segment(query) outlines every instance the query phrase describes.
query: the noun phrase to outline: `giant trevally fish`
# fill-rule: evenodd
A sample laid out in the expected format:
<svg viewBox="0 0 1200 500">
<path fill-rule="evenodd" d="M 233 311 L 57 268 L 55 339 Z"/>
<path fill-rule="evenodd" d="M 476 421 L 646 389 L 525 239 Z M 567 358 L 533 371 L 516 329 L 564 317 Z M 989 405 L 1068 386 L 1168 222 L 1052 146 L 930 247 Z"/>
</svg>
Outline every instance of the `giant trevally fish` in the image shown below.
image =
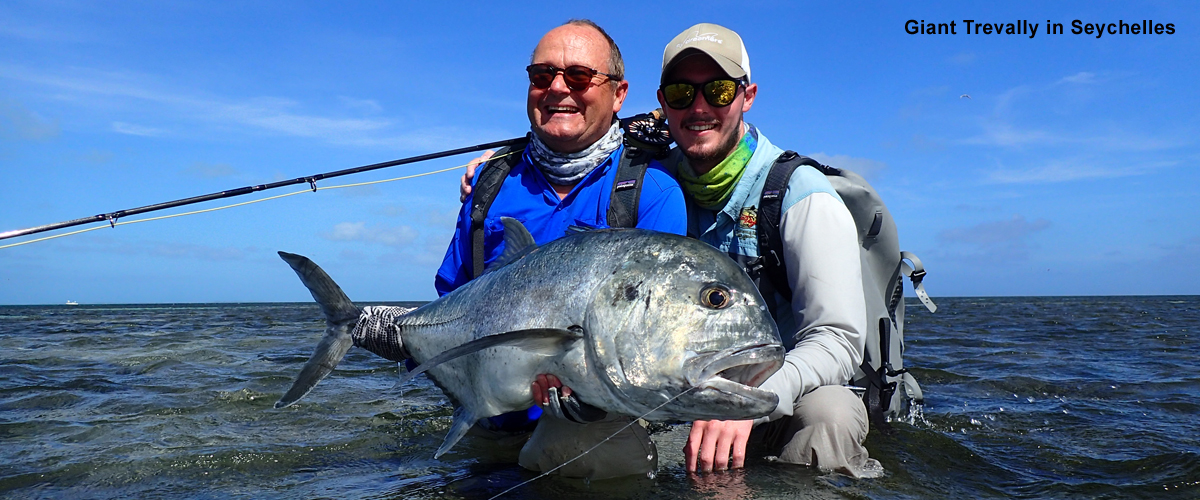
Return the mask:
<svg viewBox="0 0 1200 500">
<path fill-rule="evenodd" d="M 393 361 L 413 360 L 422 365 L 408 375 L 425 372 L 456 406 L 452 425 L 435 458 L 449 450 L 477 420 L 533 406 L 530 384 L 539 373 L 554 374 L 584 402 L 604 411 L 652 420 L 747 419 L 767 415 L 777 407 L 777 395 L 756 387 L 782 365 L 784 352 L 778 331 L 760 294 L 739 265 L 703 241 L 633 228 L 579 232 L 538 247 L 518 220 L 504 218 L 505 252 L 483 275 L 447 295 L 392 320 L 387 328 L 353 330 L 361 312 L 324 271 L 303 256 L 280 252 L 319 303 L 328 323 L 325 335 L 290 390 L 276 404 L 277 409 L 299 400 L 333 369 L 353 344 Z"/>
</svg>

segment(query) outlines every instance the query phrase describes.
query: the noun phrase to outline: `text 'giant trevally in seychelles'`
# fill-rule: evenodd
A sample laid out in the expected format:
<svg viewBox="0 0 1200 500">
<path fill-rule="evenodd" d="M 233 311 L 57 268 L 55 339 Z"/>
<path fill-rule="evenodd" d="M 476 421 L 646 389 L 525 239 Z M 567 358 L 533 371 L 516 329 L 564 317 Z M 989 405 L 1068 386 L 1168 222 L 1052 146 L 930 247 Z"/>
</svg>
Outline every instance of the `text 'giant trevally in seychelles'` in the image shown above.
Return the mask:
<svg viewBox="0 0 1200 500">
<path fill-rule="evenodd" d="M 584 231 L 537 247 L 520 222 L 504 218 L 505 253 L 486 273 L 450 294 L 396 318 L 387 328 L 351 333 L 361 313 L 326 273 L 305 257 L 280 252 L 320 304 L 328 322 L 325 335 L 293 385 L 275 407 L 289 406 L 306 394 L 335 367 L 352 344 L 391 360 L 413 359 L 443 391 L 456 407 L 453 424 L 436 457 L 451 448 L 476 420 L 533 406 L 530 384 L 539 373 L 555 374 L 586 403 L 605 411 L 655 420 L 746 419 L 768 415 L 779 404 L 776 394 L 756 388 L 782 365 L 784 352 L 778 331 L 759 293 L 740 267 L 723 253 L 702 242 L 680 236 L 635 229 Z"/>
</svg>

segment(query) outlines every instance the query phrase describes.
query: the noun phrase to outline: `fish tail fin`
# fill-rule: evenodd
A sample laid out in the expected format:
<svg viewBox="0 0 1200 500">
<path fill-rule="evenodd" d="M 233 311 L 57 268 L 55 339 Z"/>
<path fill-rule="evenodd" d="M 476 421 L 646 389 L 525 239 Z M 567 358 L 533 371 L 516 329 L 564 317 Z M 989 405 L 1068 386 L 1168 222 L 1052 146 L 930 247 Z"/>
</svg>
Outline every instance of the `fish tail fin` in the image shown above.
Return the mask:
<svg viewBox="0 0 1200 500">
<path fill-rule="evenodd" d="M 290 405 L 302 398 L 333 370 L 353 344 L 351 332 L 359 317 L 360 311 L 333 280 L 320 267 L 304 256 L 282 252 L 278 252 L 281 258 L 291 266 L 321 308 L 326 318 L 326 332 L 309 360 L 302 369 L 292 386 L 282 398 L 275 404 L 275 408 L 282 408 Z"/>
</svg>

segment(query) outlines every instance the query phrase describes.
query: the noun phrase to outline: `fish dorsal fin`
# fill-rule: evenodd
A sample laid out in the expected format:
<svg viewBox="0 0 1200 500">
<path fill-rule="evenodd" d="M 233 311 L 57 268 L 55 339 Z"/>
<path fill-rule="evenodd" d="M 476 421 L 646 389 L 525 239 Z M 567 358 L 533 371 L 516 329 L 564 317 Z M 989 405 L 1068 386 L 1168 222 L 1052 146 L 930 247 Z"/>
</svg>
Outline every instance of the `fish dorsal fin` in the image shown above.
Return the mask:
<svg viewBox="0 0 1200 500">
<path fill-rule="evenodd" d="M 396 385 L 402 384 L 438 365 L 489 347 L 498 346 L 506 346 L 517 347 L 527 351 L 552 355 L 564 351 L 564 342 L 574 341 L 582 337 L 582 330 L 554 328 L 535 328 L 501 333 L 476 339 L 443 352 L 427 360 L 416 368 L 400 378 Z"/>
<path fill-rule="evenodd" d="M 471 411 L 461 406 L 454 410 L 452 425 L 441 445 L 435 453 L 434 458 L 439 458 L 465 436 L 478 419 L 480 418 Z"/>
<path fill-rule="evenodd" d="M 504 237 L 505 249 L 499 257 L 488 265 L 484 271 L 485 274 L 505 266 L 521 258 L 535 249 L 537 245 L 532 236 L 519 220 L 507 217 L 500 217 L 504 228 Z"/>
</svg>

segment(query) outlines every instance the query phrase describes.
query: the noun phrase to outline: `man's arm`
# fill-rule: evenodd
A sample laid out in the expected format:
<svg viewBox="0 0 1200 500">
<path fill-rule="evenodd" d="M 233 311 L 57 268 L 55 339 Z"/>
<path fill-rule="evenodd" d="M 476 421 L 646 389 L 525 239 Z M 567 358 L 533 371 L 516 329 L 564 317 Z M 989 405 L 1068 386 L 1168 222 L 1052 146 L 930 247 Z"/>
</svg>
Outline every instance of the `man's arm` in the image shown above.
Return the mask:
<svg viewBox="0 0 1200 500">
<path fill-rule="evenodd" d="M 851 215 L 842 202 L 831 194 L 819 192 L 805 197 L 787 210 L 782 217 L 780 229 L 788 278 L 793 290 L 792 311 L 797 324 L 796 346 L 786 354 L 784 366 L 765 382 L 761 388 L 775 392 L 780 396 L 779 408 L 761 422 L 791 415 L 794 403 L 802 395 L 823 385 L 843 385 L 850 382 L 857 368 L 862 362 L 865 345 L 866 309 L 862 285 L 862 273 L 856 226 Z"/>
</svg>

